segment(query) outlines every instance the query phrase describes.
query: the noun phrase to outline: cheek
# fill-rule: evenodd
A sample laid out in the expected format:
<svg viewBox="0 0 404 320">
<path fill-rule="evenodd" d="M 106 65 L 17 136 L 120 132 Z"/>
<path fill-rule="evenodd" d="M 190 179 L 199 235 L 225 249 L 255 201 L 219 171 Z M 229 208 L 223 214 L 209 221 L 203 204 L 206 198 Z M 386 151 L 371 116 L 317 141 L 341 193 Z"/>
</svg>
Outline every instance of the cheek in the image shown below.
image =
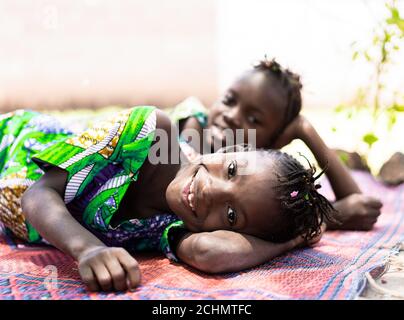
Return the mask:
<svg viewBox="0 0 404 320">
<path fill-rule="evenodd" d="M 213 120 L 222 114 L 225 108 L 225 106 L 220 102 L 215 102 L 210 109 L 208 118 L 208 122 L 211 123 L 212 123 L 212 119 Z"/>
<path fill-rule="evenodd" d="M 166 193 L 166 199 L 169 206 L 174 212 L 178 210 L 179 201 L 180 197 L 180 191 L 179 193 L 180 188 L 180 184 L 178 183 L 177 179 L 176 179 L 172 181 L 167 188 Z"/>
<path fill-rule="evenodd" d="M 222 210 L 215 208 L 216 209 L 211 209 L 208 215 L 201 225 L 202 231 L 208 231 L 225 230 L 229 229 L 229 225 L 225 225 L 223 217 L 221 216 L 223 213 L 223 208 Z"/>
</svg>

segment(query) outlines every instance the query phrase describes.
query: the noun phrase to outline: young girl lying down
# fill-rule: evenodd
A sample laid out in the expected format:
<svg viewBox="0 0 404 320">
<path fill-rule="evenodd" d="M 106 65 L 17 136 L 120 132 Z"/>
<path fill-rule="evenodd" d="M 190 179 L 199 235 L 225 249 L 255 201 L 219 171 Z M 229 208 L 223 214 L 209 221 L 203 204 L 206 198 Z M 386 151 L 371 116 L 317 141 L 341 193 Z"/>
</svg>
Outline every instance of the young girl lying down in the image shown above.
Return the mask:
<svg viewBox="0 0 404 320">
<path fill-rule="evenodd" d="M 186 101 L 173 110 L 171 117 L 178 123 L 181 130 L 192 129 L 202 132 L 202 129 L 211 129 L 211 134 L 207 140 L 209 149 L 226 141 L 226 129 L 232 131 L 239 129 L 244 129 L 244 141 L 247 141 L 247 129 L 256 129 L 256 144 L 257 148 L 279 149 L 296 139 L 302 140 L 312 152 L 321 168 L 328 168 L 326 173 L 335 194 L 336 201 L 333 205 L 338 211 L 338 219 L 340 223 L 327 222 L 327 228 L 334 229 L 370 230 L 376 222 L 380 214 L 381 202 L 377 199 L 363 194 L 347 170 L 333 151 L 329 149 L 313 126 L 306 118 L 299 114 L 302 106 L 301 90 L 302 86 L 299 77 L 289 70 L 285 69 L 274 60 L 270 61 L 264 60 L 251 69 L 241 75 L 225 92 L 222 98 L 213 105 L 208 111 L 201 105 Z M 205 150 L 201 142 L 191 143 L 196 149 Z"/>
<path fill-rule="evenodd" d="M 4 115 L 0 121 L 1 154 L 0 199 L 0 219 L 10 232 L 29 242 L 47 242 L 68 254 L 78 261 L 79 272 L 85 284 L 92 290 L 122 290 L 135 288 L 140 282 L 139 266 L 130 253 L 143 250 L 161 250 L 172 260 L 186 263 L 200 270 L 212 273 L 242 270 L 260 264 L 319 236 L 323 219 L 332 217 L 333 209 L 329 202 L 318 192 L 313 168 L 306 169 L 293 157 L 278 151 L 220 152 L 203 156 L 196 162 L 174 162 L 153 164 L 152 156 L 157 129 L 166 131 L 169 136 L 175 135 L 164 152 L 168 152 L 169 159 L 179 151 L 178 132 L 165 113 L 153 107 L 137 107 L 120 112 L 107 120 L 98 122 L 81 134 L 74 135 L 60 126 L 52 117 L 29 111 L 18 111 Z"/>
</svg>

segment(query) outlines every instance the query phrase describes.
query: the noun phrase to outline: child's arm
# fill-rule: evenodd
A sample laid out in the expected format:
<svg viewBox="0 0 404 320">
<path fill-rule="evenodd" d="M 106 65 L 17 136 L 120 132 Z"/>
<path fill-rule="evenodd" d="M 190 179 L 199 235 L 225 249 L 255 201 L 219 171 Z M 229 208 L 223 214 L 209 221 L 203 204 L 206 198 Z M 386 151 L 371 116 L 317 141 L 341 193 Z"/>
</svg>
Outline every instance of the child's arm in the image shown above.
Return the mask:
<svg viewBox="0 0 404 320">
<path fill-rule="evenodd" d="M 340 213 L 338 217 L 342 224 L 338 225 L 332 223 L 328 223 L 328 228 L 349 229 L 359 229 L 370 230 L 380 214 L 381 202 L 377 199 L 368 196 L 362 195 L 360 189 L 351 176 L 348 170 L 339 159 L 333 150 L 329 149 L 310 122 L 302 116 L 298 116 L 285 130 L 281 137 L 277 140 L 274 147 L 279 148 L 287 144 L 294 139 L 301 139 L 310 149 L 313 153 L 320 167 L 323 168 L 328 165 L 326 173 L 335 195 L 336 199 L 334 206 Z"/>
<path fill-rule="evenodd" d="M 53 245 L 74 258 L 79 264 L 79 272 L 85 284 L 92 290 L 102 289 L 106 291 L 112 289 L 123 290 L 136 287 L 140 280 L 140 274 L 137 262 L 128 252 L 121 248 L 108 248 L 96 237 L 76 221 L 67 209 L 62 199 L 64 191 L 67 174 L 64 170 L 57 168 L 52 168 L 38 181 L 25 192 L 22 198 L 22 209 L 28 220 L 43 237 Z"/>
<path fill-rule="evenodd" d="M 231 231 L 221 230 L 216 231 L 197 233 L 188 233 L 179 241 L 176 252 L 178 257 L 184 262 L 202 271 L 209 273 L 234 272 L 238 271 L 259 265 L 300 245 L 304 243 L 303 237 L 299 236 L 285 243 L 273 243 L 251 236 Z"/>
</svg>

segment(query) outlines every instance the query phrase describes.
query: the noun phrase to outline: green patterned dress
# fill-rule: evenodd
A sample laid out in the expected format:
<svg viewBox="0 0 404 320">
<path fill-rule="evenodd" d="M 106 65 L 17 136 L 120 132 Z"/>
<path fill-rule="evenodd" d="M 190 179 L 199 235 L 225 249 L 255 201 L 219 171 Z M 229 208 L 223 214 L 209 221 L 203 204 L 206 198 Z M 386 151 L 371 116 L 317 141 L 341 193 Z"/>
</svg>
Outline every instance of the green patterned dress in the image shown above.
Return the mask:
<svg viewBox="0 0 404 320">
<path fill-rule="evenodd" d="M 156 122 L 156 113 L 154 107 L 145 106 L 122 110 L 107 119 L 98 121 L 80 134 L 75 134 L 60 125 L 57 120 L 50 116 L 31 111 L 20 110 L 0 116 L 0 220 L 6 228 L 18 237 L 29 242 L 45 241 L 25 218 L 20 205 L 21 196 L 27 188 L 40 178 L 49 167 L 56 166 L 67 171 L 68 175 L 64 197 L 64 201 L 70 213 L 84 226 L 109 246 L 121 246 L 132 252 L 142 250 L 159 250 L 165 253 L 169 259 L 177 260 L 170 246 L 173 230 L 183 229 L 183 224 L 175 214 L 160 214 L 148 219 L 134 219 L 123 222 L 116 227 L 111 226 L 110 222 L 131 183 L 136 183 L 140 169 L 147 156 L 154 137 Z"/>
</svg>

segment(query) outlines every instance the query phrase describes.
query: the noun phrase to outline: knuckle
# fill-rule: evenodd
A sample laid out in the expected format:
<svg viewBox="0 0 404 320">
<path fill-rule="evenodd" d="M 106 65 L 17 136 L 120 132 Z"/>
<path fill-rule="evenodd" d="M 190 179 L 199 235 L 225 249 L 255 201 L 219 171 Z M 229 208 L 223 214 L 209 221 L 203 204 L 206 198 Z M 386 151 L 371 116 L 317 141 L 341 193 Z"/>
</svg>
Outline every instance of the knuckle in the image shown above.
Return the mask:
<svg viewBox="0 0 404 320">
<path fill-rule="evenodd" d="M 122 248 L 118 247 L 114 248 L 113 248 L 110 250 L 114 253 L 118 255 L 122 255 L 122 254 L 126 253 L 126 250 Z"/>
<path fill-rule="evenodd" d="M 137 261 L 135 260 L 131 261 L 127 264 L 128 269 L 130 269 L 130 271 L 137 271 L 139 269 L 139 265 Z"/>
<path fill-rule="evenodd" d="M 361 214 L 359 215 L 366 216 L 368 214 L 368 210 L 365 209 L 367 208 L 362 207 L 359 212 Z"/>
<path fill-rule="evenodd" d="M 93 284 L 94 280 L 95 279 L 91 276 L 83 276 L 81 277 L 83 282 L 88 285 L 89 285 Z"/>
<path fill-rule="evenodd" d="M 102 287 L 107 286 L 111 284 L 111 278 L 107 276 L 101 276 L 99 278 L 98 276 L 98 281 Z"/>
<path fill-rule="evenodd" d="M 112 275 L 113 279 L 117 281 L 121 281 L 125 279 L 125 272 L 122 270 L 114 270 Z"/>
</svg>

